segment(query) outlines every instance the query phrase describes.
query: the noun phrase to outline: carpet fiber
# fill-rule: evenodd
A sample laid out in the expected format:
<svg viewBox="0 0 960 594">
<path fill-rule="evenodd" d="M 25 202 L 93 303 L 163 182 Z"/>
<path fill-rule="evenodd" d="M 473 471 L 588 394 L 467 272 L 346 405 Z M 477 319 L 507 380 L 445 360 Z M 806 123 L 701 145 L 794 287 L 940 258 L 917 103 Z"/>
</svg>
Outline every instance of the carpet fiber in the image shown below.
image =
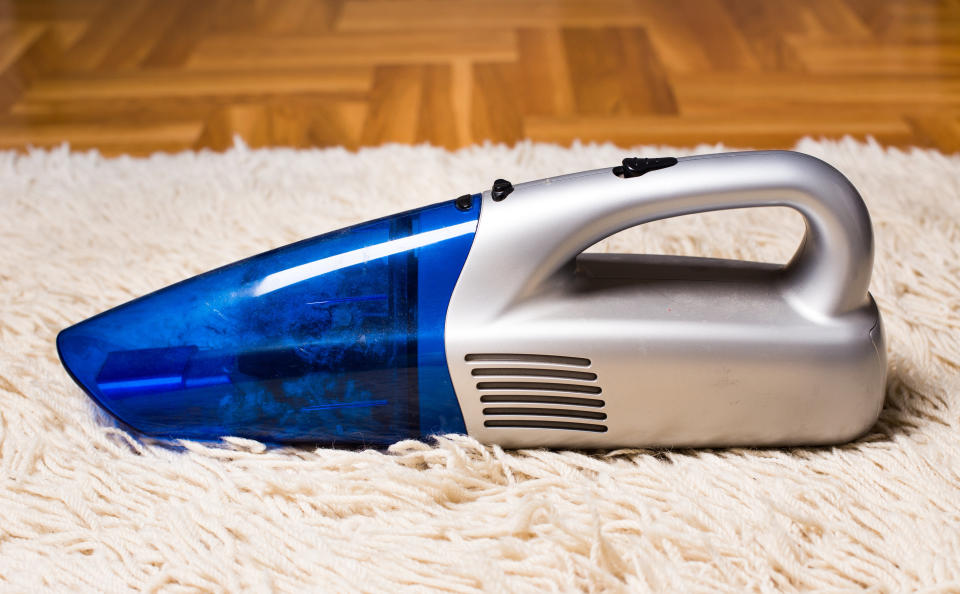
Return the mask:
<svg viewBox="0 0 960 594">
<path fill-rule="evenodd" d="M 505 451 L 459 436 L 396 444 L 386 452 L 273 448 L 234 438 L 220 444 L 168 443 L 138 438 L 113 425 L 68 378 L 55 357 L 54 336 L 59 329 L 126 300 L 241 257 L 352 223 L 488 187 L 495 176 L 520 181 L 618 163 L 626 152 L 611 146 L 490 145 L 451 153 L 428 147 L 388 146 L 359 152 L 232 149 L 225 154 L 197 153 L 114 159 L 64 149 L 0 157 L 0 588 L 16 591 L 56 590 L 367 591 L 762 591 L 854 588 L 960 590 L 960 160 L 923 150 L 905 153 L 868 144 L 803 142 L 797 147 L 837 166 L 859 187 L 870 209 L 877 235 L 873 290 L 887 325 L 890 370 L 886 405 L 874 430 L 854 443 L 837 448 L 680 451 Z M 688 216 L 621 233 L 597 248 L 786 261 L 800 238 L 802 220 L 783 208 Z M 651 156 L 666 152 L 650 148 L 631 152 Z"/>
</svg>

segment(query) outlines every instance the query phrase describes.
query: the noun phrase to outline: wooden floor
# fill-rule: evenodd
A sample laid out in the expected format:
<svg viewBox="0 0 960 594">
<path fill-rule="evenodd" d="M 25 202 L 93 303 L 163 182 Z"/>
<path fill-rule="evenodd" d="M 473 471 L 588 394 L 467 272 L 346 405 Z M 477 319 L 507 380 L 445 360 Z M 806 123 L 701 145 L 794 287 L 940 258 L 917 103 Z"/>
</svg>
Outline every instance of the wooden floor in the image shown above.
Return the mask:
<svg viewBox="0 0 960 594">
<path fill-rule="evenodd" d="M 802 136 L 872 136 L 886 144 L 936 147 L 949 152 L 960 151 L 960 1 L 838 0 L 99 0 L 0 0 L 0 148 L 55 145 L 65 141 L 77 148 L 95 147 L 109 154 L 228 147 L 237 133 L 252 145 L 321 146 L 427 142 L 452 148 L 482 141 L 612 141 L 618 144 L 723 142 L 733 146 L 786 147 Z"/>
</svg>

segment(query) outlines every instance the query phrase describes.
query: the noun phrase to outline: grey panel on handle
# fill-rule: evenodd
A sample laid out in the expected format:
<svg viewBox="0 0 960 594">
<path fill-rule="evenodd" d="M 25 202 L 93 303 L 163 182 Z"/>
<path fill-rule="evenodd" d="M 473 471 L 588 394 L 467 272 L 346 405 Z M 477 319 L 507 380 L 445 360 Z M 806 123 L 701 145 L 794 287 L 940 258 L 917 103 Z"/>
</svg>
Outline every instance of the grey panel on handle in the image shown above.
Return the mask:
<svg viewBox="0 0 960 594">
<path fill-rule="evenodd" d="M 506 445 L 605 447 L 621 446 L 828 443 L 850 438 L 873 423 L 881 405 L 885 365 L 880 317 L 867 292 L 873 260 L 872 232 L 868 213 L 855 187 L 838 171 L 820 160 L 796 152 L 764 151 L 681 158 L 675 166 L 624 179 L 608 168 L 521 184 L 503 201 L 495 202 L 484 192 L 478 232 L 448 309 L 446 340 L 449 366 L 470 434 Z M 480 399 L 485 388 L 475 375 L 470 353 L 536 353 L 589 359 L 602 380 L 611 431 L 602 434 L 530 428 L 491 428 L 481 425 Z M 621 230 L 650 221 L 704 211 L 761 206 L 788 206 L 802 213 L 806 223 L 805 239 L 785 267 L 726 261 L 645 259 L 611 255 L 578 256 L 584 249 Z M 714 421 L 674 408 L 670 395 L 677 406 L 701 407 Z M 793 386 L 782 385 L 777 379 L 792 378 Z"/>
</svg>

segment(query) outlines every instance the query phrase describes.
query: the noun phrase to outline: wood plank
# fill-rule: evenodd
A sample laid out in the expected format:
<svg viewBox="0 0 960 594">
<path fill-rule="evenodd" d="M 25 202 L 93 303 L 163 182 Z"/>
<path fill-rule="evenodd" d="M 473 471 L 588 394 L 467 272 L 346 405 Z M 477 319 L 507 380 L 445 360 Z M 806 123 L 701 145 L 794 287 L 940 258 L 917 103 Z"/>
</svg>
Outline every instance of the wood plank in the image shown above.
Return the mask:
<svg viewBox="0 0 960 594">
<path fill-rule="evenodd" d="M 847 5 L 860 16 L 870 29 L 874 37 L 891 41 L 919 42 L 956 42 L 960 37 L 960 11 L 955 4 L 951 6 L 944 2 L 925 2 L 921 3 L 899 2 L 883 2 L 878 4 L 875 0 L 843 0 Z"/>
<path fill-rule="evenodd" d="M 612 142 L 621 146 L 632 146 L 642 144 L 667 144 L 677 146 L 686 146 L 703 143 L 725 143 L 729 146 L 768 148 L 788 146 L 794 139 L 804 136 L 828 136 L 849 135 L 861 138 L 872 136 L 885 141 L 902 142 L 913 135 L 909 125 L 901 119 L 865 118 L 861 121 L 804 118 L 786 119 L 779 117 L 757 117 L 750 114 L 735 118 L 729 117 L 722 121 L 711 117 L 703 118 L 675 116 L 586 117 L 562 118 L 535 116 L 524 118 L 524 129 L 531 140 L 567 144 L 575 140 L 587 142 Z"/>
<path fill-rule="evenodd" d="M 52 70 L 63 54 L 63 48 L 60 44 L 59 37 L 52 28 L 46 28 L 11 62 L 0 73 L 0 114 L 19 101 L 24 92 L 42 76 Z"/>
<path fill-rule="evenodd" d="M 45 25 L 30 23 L 17 23 L 8 22 L 0 24 L 0 72 L 4 71 L 28 49 L 46 29 Z"/>
<path fill-rule="evenodd" d="M 850 75 L 810 75 L 799 73 L 768 73 L 757 75 L 712 73 L 696 76 L 676 76 L 672 78 L 674 91 L 683 112 L 704 114 L 753 109 L 765 105 L 796 106 L 818 106 L 825 111 L 841 105 L 888 106 L 914 110 L 917 106 L 938 107 L 954 107 L 960 104 L 960 79 L 921 77 Z"/>
<path fill-rule="evenodd" d="M 342 65 L 378 65 L 420 63 L 445 64 L 462 59 L 481 61 L 513 61 L 517 59 L 517 34 L 512 31 L 492 31 L 482 36 L 469 34 L 463 31 L 440 31 L 426 35 L 421 32 L 405 31 L 369 33 L 347 33 L 316 35 L 288 35 L 280 37 L 248 34 L 211 35 L 199 42 L 186 63 L 187 68 L 205 70 L 240 70 Z"/>
<path fill-rule="evenodd" d="M 299 126 L 305 118 L 309 123 L 309 146 L 343 146 L 349 149 L 356 149 L 363 145 L 362 135 L 370 106 L 366 102 L 345 100 L 345 101 L 326 102 L 310 106 L 306 112 L 301 112 L 301 116 L 290 120 L 290 126 Z"/>
<path fill-rule="evenodd" d="M 692 73 L 713 71 L 712 57 L 701 43 L 699 36 L 692 28 L 683 14 L 673 9 L 672 4 L 656 0 L 638 0 L 638 5 L 651 24 L 646 28 L 654 50 L 660 61 L 669 73 Z"/>
<path fill-rule="evenodd" d="M 453 104 L 452 81 L 452 68 L 447 65 L 431 65 L 423 67 L 423 80 L 422 95 L 418 117 L 417 142 L 426 142 L 436 146 L 454 149 L 460 146 L 459 131 Z"/>
<path fill-rule="evenodd" d="M 458 60 L 451 65 L 451 105 L 454 119 L 457 130 L 457 137 L 461 146 L 472 144 L 475 140 L 473 134 L 472 120 L 473 108 L 474 82 L 472 63 L 465 60 Z"/>
<path fill-rule="evenodd" d="M 848 3 L 843 0 L 808 0 L 802 5 L 802 9 L 814 19 L 818 25 L 817 33 L 821 36 L 839 36 L 847 40 L 867 40 L 873 38 L 871 29 L 858 13 L 852 9 Z"/>
<path fill-rule="evenodd" d="M 724 71 L 728 70 L 749 71 L 759 70 L 761 62 L 749 45 L 742 29 L 734 20 L 729 11 L 717 0 L 676 0 L 670 3 L 670 8 L 677 13 L 692 33 L 696 43 L 702 50 L 706 56 L 711 69 Z"/>
<path fill-rule="evenodd" d="M 88 123 L 109 120 L 119 120 L 130 123 L 147 122 L 159 119 L 188 120 L 203 119 L 216 110 L 237 102 L 234 96 L 183 96 L 157 100 L 152 97 L 134 97 L 126 98 L 106 97 L 79 99 L 68 97 L 33 100 L 22 98 L 10 107 L 9 112 L 0 116 L 0 121 L 12 122 L 19 121 L 27 125 L 34 123 Z M 301 95 L 284 95 L 283 100 L 296 101 Z"/>
<path fill-rule="evenodd" d="M 416 142 L 418 133 L 418 119 L 411 114 L 417 114 L 423 90 L 423 66 L 382 66 L 377 68 L 373 85 L 370 93 L 369 110 L 361 141 L 366 145 L 392 142 L 411 143 Z"/>
<path fill-rule="evenodd" d="M 40 22 L 45 23 L 61 21 L 72 21 L 93 18 L 102 10 L 107 0 L 6 0 L 0 3 L 0 20 L 9 20 L 23 23 L 34 22 Z"/>
<path fill-rule="evenodd" d="M 122 35 L 118 36 L 98 63 L 98 70 L 105 71 L 137 68 L 147 58 L 175 24 L 183 12 L 190 4 L 190 0 L 166 0 L 162 3 L 151 2 L 136 18 Z"/>
<path fill-rule="evenodd" d="M 474 69 L 474 90 L 471 116 L 472 122 L 471 134 L 475 142 L 490 140 L 500 142 L 513 143 L 523 138 L 523 123 L 519 107 L 520 103 L 517 99 L 517 89 L 521 89 L 520 70 L 515 64 L 475 64 Z"/>
<path fill-rule="evenodd" d="M 866 74 L 903 75 L 912 78 L 919 76 L 937 76 L 960 77 L 960 43 L 931 45 L 896 42 L 859 41 L 842 39 L 814 40 L 792 37 L 787 41 L 807 70 L 816 73 L 861 75 Z"/>
<path fill-rule="evenodd" d="M 629 113 L 657 113 L 668 114 L 677 113 L 677 104 L 667 72 L 658 58 L 645 29 L 639 28 L 621 28 L 616 30 L 616 36 L 623 54 L 622 64 L 620 70 L 624 101 Z"/>
<path fill-rule="evenodd" d="M 141 65 L 148 68 L 169 68 L 182 66 L 190 57 L 195 47 L 206 35 L 217 15 L 223 10 L 227 8 L 227 3 L 222 0 L 209 0 L 204 2 L 195 3 L 182 8 L 172 24 L 168 26 L 160 40 L 144 58 Z"/>
<path fill-rule="evenodd" d="M 822 31 L 822 25 L 799 4 L 768 2 L 761 0 L 725 0 L 725 4 L 738 29 L 745 38 L 762 69 L 774 71 L 792 71 L 801 70 L 792 48 L 784 40 L 786 36 L 792 34 L 805 37 L 813 31 Z"/>
<path fill-rule="evenodd" d="M 41 147 L 57 146 L 65 142 L 77 150 L 97 148 L 108 154 L 118 154 L 128 152 L 132 154 L 146 154 L 158 150 L 174 151 L 187 149 L 193 146 L 203 127 L 202 122 L 157 122 L 150 124 L 140 124 L 132 125 L 118 124 L 33 126 L 28 129 L 0 125 L 0 148 L 16 148 L 28 146 Z"/>
<path fill-rule="evenodd" d="M 953 113 L 943 112 L 932 114 L 918 114 L 908 115 L 906 119 L 913 129 L 917 138 L 925 145 L 931 145 L 948 154 L 960 153 L 960 112 Z"/>
<path fill-rule="evenodd" d="M 93 19 L 94 25 L 87 28 L 70 50 L 62 59 L 59 70 L 68 71 L 86 71 L 96 69 L 129 28 L 135 24 L 138 18 L 149 7 L 148 0 L 115 0 L 106 4 Z"/>
<path fill-rule="evenodd" d="M 310 15 L 314 4 L 313 0 L 273 0 L 261 10 L 261 21 L 255 29 L 257 33 L 278 34 L 297 34 L 304 21 Z"/>
<path fill-rule="evenodd" d="M 520 29 L 518 42 L 520 75 L 524 83 L 522 97 L 524 101 L 524 113 L 539 115 L 569 115 L 575 112 L 573 89 L 562 32 L 558 29 L 534 28 Z"/>
<path fill-rule="evenodd" d="M 209 22 L 209 31 L 214 32 L 232 33 L 241 32 L 250 32 L 258 30 L 261 23 L 264 10 L 263 4 L 257 0 L 232 0 L 221 4 L 221 9 L 215 12 Z"/>
<path fill-rule="evenodd" d="M 73 47 L 80 38 L 87 30 L 90 22 L 86 20 L 65 20 L 50 22 L 49 27 L 50 31 L 54 34 L 58 46 L 62 48 L 68 48 Z"/>
<path fill-rule="evenodd" d="M 472 31 L 479 29 L 502 29 L 518 27 L 581 26 L 625 26 L 647 24 L 648 18 L 636 4 L 627 0 L 528 0 L 521 2 L 510 0 L 462 0 L 455 2 L 437 2 L 433 0 L 354 0 L 345 3 L 336 27 L 340 31 L 445 30 L 454 29 Z"/>
<path fill-rule="evenodd" d="M 644 29 L 564 29 L 563 37 L 577 112 L 583 114 L 676 113 L 677 107 L 663 67 L 657 60 Z"/>
<path fill-rule="evenodd" d="M 296 33 L 308 33 L 313 34 L 328 33 L 333 31 L 334 27 L 340 16 L 344 0 L 312 0 L 310 3 L 310 8 L 302 20 Z"/>
<path fill-rule="evenodd" d="M 261 96 L 289 93 L 350 91 L 363 91 L 371 87 L 372 69 L 359 67 L 332 67 L 276 72 L 200 72 L 176 70 L 153 70 L 106 74 L 86 74 L 66 75 L 37 81 L 24 95 L 27 101 L 71 99 L 164 98 L 216 95 Z"/>
<path fill-rule="evenodd" d="M 341 115 L 353 123 L 357 105 L 365 112 L 366 106 L 366 93 L 357 93 L 354 97 L 333 95 L 325 93 L 303 93 L 253 97 L 242 101 L 233 96 L 195 96 L 167 98 L 160 101 L 149 98 L 103 98 L 79 100 L 68 99 L 33 101 L 21 101 L 12 106 L 7 114 L 0 114 L 0 124 L 47 125 L 78 123 L 91 124 L 121 121 L 130 124 L 154 122 L 160 120 L 185 121 L 215 119 L 228 108 L 235 105 L 242 108 L 253 104 L 271 108 L 282 106 L 294 107 L 306 114 L 315 109 L 327 112 L 337 110 L 329 109 L 330 105 L 345 106 Z M 353 127 L 343 126 L 343 130 L 355 133 L 349 137 L 357 142 L 361 122 Z"/>
</svg>

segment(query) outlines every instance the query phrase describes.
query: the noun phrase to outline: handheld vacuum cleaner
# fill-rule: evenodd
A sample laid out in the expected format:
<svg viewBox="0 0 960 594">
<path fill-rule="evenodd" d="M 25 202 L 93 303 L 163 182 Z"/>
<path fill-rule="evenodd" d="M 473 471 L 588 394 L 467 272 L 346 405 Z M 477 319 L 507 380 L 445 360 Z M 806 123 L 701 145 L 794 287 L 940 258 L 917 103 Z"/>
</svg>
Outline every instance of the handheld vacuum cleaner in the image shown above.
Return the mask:
<svg viewBox="0 0 960 594">
<path fill-rule="evenodd" d="M 490 190 L 349 227 L 245 259 L 144 296 L 63 330 L 56 341 L 62 362 L 77 383 L 116 419 L 146 435 L 207 440 L 230 435 L 272 442 L 381 445 L 443 433 L 463 433 L 510 448 L 582 448 L 808 445 L 846 442 L 869 430 L 880 412 L 885 388 L 886 361 L 881 317 L 868 289 L 873 259 L 871 222 L 859 193 L 841 173 L 818 159 L 795 152 L 765 151 L 674 158 L 624 159 L 622 165 L 514 185 L 498 179 Z M 650 221 L 698 212 L 758 206 L 788 206 L 800 212 L 807 222 L 803 242 L 787 265 L 687 257 L 581 253 L 616 232 Z"/>
</svg>

